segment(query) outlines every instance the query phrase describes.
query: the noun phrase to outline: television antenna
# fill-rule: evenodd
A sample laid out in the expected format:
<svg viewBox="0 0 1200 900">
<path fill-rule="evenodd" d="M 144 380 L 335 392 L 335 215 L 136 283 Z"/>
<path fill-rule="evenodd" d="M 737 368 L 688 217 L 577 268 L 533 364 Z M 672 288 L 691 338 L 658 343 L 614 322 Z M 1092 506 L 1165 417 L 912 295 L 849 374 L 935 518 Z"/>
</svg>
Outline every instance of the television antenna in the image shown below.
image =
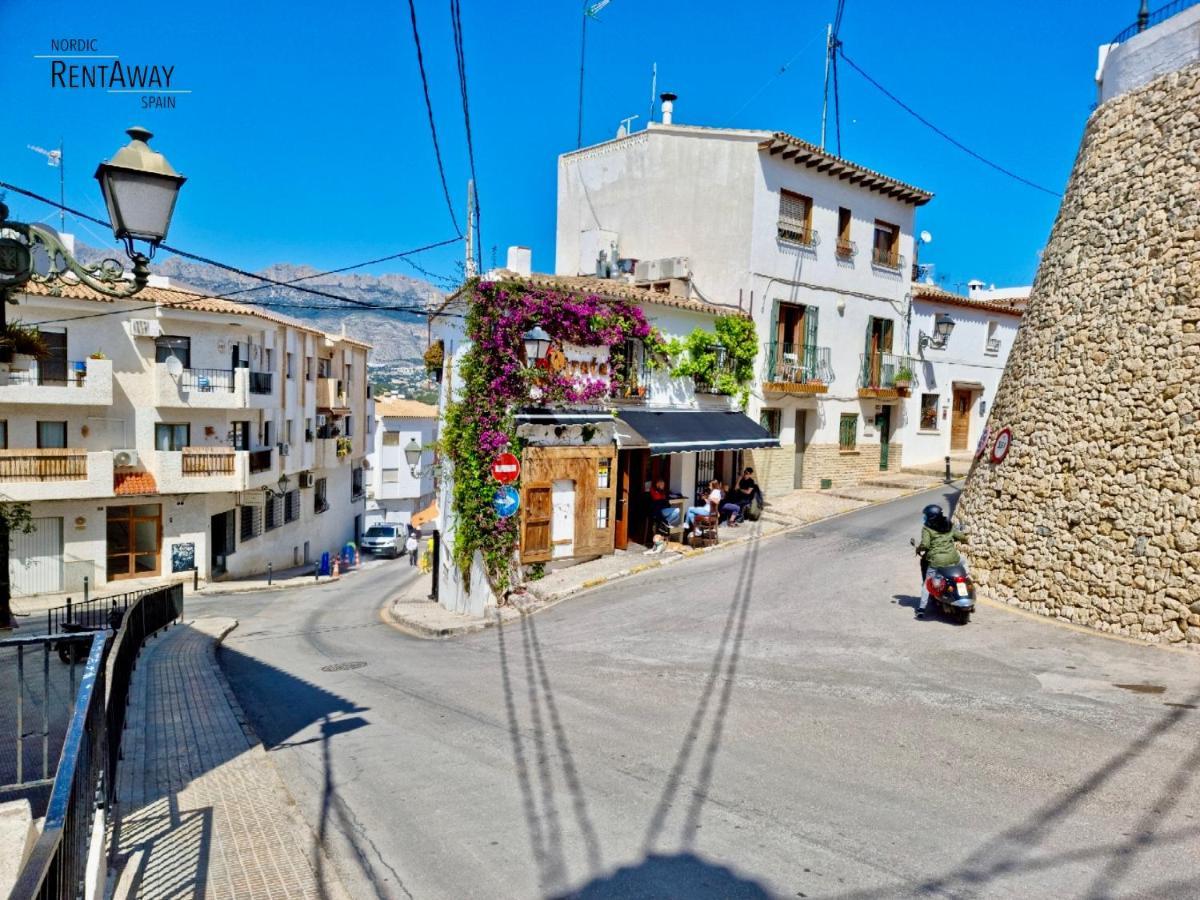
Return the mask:
<svg viewBox="0 0 1200 900">
<path fill-rule="evenodd" d="M 60 232 L 65 231 L 65 206 L 65 168 L 63 164 L 63 143 L 60 137 L 60 146 L 56 149 L 48 150 L 35 145 L 26 145 L 29 149 L 46 157 L 48 165 L 59 169 L 60 181 Z"/>
</svg>

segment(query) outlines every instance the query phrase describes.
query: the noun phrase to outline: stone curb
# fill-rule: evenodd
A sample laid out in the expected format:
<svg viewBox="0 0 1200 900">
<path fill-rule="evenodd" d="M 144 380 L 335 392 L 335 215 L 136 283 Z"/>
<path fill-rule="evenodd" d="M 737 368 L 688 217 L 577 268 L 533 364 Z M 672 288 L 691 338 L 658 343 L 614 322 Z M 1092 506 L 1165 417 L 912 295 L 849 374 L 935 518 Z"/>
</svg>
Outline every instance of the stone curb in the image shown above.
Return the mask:
<svg viewBox="0 0 1200 900">
<path fill-rule="evenodd" d="M 529 591 L 536 599 L 535 603 L 515 609 L 513 614 L 504 618 L 516 618 L 550 609 L 569 598 L 635 575 L 751 541 L 765 540 L 854 513 L 866 508 L 895 502 L 917 494 L 948 486 L 944 483 L 928 487 L 906 490 L 903 494 L 877 501 L 860 501 L 862 506 L 804 522 L 792 524 L 766 534 L 748 534 L 730 538 L 710 547 L 672 551 L 672 556 L 636 564 L 620 571 L 590 579 L 577 586 L 546 594 L 540 594 L 534 586 Z M 420 639 L 439 640 L 482 631 L 497 624 L 494 617 L 474 620 L 450 627 L 434 628 L 406 620 L 394 614 L 391 607 L 403 592 L 399 592 L 386 599 L 380 610 L 381 619 L 401 632 Z"/>
</svg>

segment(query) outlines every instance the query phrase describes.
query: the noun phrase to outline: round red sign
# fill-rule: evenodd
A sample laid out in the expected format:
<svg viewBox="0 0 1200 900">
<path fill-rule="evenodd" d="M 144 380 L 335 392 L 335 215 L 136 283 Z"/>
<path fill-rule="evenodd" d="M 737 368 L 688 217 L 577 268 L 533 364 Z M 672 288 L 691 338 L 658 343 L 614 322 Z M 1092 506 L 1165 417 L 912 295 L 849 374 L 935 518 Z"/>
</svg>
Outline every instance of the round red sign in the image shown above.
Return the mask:
<svg viewBox="0 0 1200 900">
<path fill-rule="evenodd" d="M 1001 430 L 997 435 L 991 454 L 991 461 L 997 464 L 1002 462 L 1005 458 L 1010 450 L 1013 437 L 1011 429 L 1006 427 Z"/>
<path fill-rule="evenodd" d="M 515 455 L 506 452 L 499 455 L 492 464 L 491 471 L 493 477 L 502 484 L 508 484 L 516 481 L 519 477 L 521 468 L 519 459 Z"/>
</svg>

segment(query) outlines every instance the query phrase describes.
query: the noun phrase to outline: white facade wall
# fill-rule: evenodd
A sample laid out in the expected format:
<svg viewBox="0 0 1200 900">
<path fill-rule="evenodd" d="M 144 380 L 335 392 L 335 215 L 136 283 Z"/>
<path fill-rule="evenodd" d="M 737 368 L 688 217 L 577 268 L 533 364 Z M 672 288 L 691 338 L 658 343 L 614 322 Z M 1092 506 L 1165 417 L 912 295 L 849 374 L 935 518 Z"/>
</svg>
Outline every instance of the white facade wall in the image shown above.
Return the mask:
<svg viewBox="0 0 1200 900">
<path fill-rule="evenodd" d="M 984 427 L 1020 324 L 1020 317 L 1009 313 L 964 308 L 961 304 L 946 304 L 918 298 L 913 305 L 911 340 L 915 348 L 920 334 L 934 335 L 934 321 L 939 314 L 947 314 L 954 320 L 955 327 L 944 349 L 923 348 L 911 397 L 905 401 L 907 419 L 911 426 L 905 445 L 905 464 L 916 465 L 941 462 L 951 452 L 952 407 L 955 387 L 971 393 L 966 450 L 974 450 Z M 925 395 L 937 395 L 937 427 L 922 427 L 921 404 Z M 996 341 L 989 350 L 989 337 Z"/>
<path fill-rule="evenodd" d="M 369 455 L 367 525 L 379 522 L 409 524 L 413 514 L 427 507 L 434 497 L 434 481 L 432 475 L 434 456 L 432 445 L 437 435 L 437 420 L 430 418 L 414 418 L 383 415 L 376 420 L 373 437 L 373 450 Z M 404 453 L 405 448 L 414 438 L 424 449 L 417 478 L 413 476 Z M 387 443 L 389 435 L 394 435 L 393 443 Z"/>
<path fill-rule="evenodd" d="M 210 578 L 211 515 L 239 508 L 242 498 L 288 477 L 290 490 L 297 488 L 301 471 L 326 480 L 329 510 L 316 514 L 312 487 L 300 490 L 299 518 L 242 542 L 239 521 L 235 522 L 236 548 L 227 561 L 227 576 L 247 575 L 304 562 L 306 541 L 310 560 L 355 538 L 355 519 L 364 513 L 364 498 L 351 499 L 351 471 L 366 455 L 366 347 L 255 316 L 196 311 L 162 306 L 151 310 L 139 298 L 110 304 L 37 294 L 20 294 L 20 319 L 32 323 L 50 320 L 67 334 L 67 358 L 88 361 L 82 387 L 25 385 L 21 398 L 8 397 L 0 387 L 0 419 L 7 424 L 7 453 L 37 455 L 37 421 L 66 422 L 67 448 L 87 451 L 87 480 L 0 478 L 0 489 L 8 498 L 30 502 L 33 516 L 63 518 L 64 590 L 79 590 L 85 573 L 93 590 L 106 584 L 106 511 L 109 506 L 161 506 L 161 545 L 157 570 L 136 577 L 171 576 L 173 545 L 192 543 L 201 577 Z M 346 401 L 358 421 L 351 454 L 338 458 L 331 452 L 324 468 L 316 467 L 315 441 L 306 441 L 306 427 L 316 428 L 316 381 L 305 379 L 305 357 L 330 356 L 354 366 Z M 232 475 L 186 476 L 181 471 L 182 452 L 155 449 L 155 425 L 160 423 L 189 425 L 188 447 L 227 450 L 235 422 L 249 422 L 249 448 L 271 450 L 268 469 L 251 474 L 247 452 L 236 453 Z M 159 323 L 164 334 L 191 338 L 190 372 L 177 380 L 155 358 L 155 338 L 131 335 L 129 322 L 145 318 Z M 114 473 L 154 475 L 157 492 L 118 496 L 114 490 Z M 249 373 L 267 371 L 270 350 L 271 391 L 262 395 L 249 392 Z M 133 449 L 139 458 L 135 467 L 114 470 L 114 452 Z M 233 346 L 249 361 L 249 368 L 232 368 Z M 196 374 L 209 369 L 207 387 L 197 388 Z M 108 359 L 87 359 L 98 350 Z M 287 353 L 292 352 L 291 378 L 287 368 Z M 128 314 L 95 315 L 125 309 Z"/>
</svg>

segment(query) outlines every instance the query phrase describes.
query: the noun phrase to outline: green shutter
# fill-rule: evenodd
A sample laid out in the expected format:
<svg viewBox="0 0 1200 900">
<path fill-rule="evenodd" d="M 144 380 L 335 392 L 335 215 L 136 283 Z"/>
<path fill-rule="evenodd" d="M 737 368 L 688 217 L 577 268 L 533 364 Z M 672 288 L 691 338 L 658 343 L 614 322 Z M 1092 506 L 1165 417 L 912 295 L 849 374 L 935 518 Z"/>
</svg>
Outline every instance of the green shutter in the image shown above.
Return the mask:
<svg viewBox="0 0 1200 900">
<path fill-rule="evenodd" d="M 777 299 L 772 301 L 772 310 L 769 335 L 767 343 L 767 375 L 766 380 L 770 382 L 775 381 L 778 352 L 776 344 L 777 338 L 780 301 Z"/>
<path fill-rule="evenodd" d="M 805 346 L 803 358 L 805 377 L 809 380 L 817 379 L 820 375 L 819 370 L 819 356 L 817 347 L 818 335 L 818 307 L 810 305 L 806 307 L 804 319 L 805 323 Z"/>
<path fill-rule="evenodd" d="M 867 324 L 865 337 L 864 352 L 861 363 L 860 384 L 865 387 L 870 385 L 869 369 L 872 350 L 872 335 L 874 328 L 875 317 L 869 316 L 867 320 Z"/>
</svg>

